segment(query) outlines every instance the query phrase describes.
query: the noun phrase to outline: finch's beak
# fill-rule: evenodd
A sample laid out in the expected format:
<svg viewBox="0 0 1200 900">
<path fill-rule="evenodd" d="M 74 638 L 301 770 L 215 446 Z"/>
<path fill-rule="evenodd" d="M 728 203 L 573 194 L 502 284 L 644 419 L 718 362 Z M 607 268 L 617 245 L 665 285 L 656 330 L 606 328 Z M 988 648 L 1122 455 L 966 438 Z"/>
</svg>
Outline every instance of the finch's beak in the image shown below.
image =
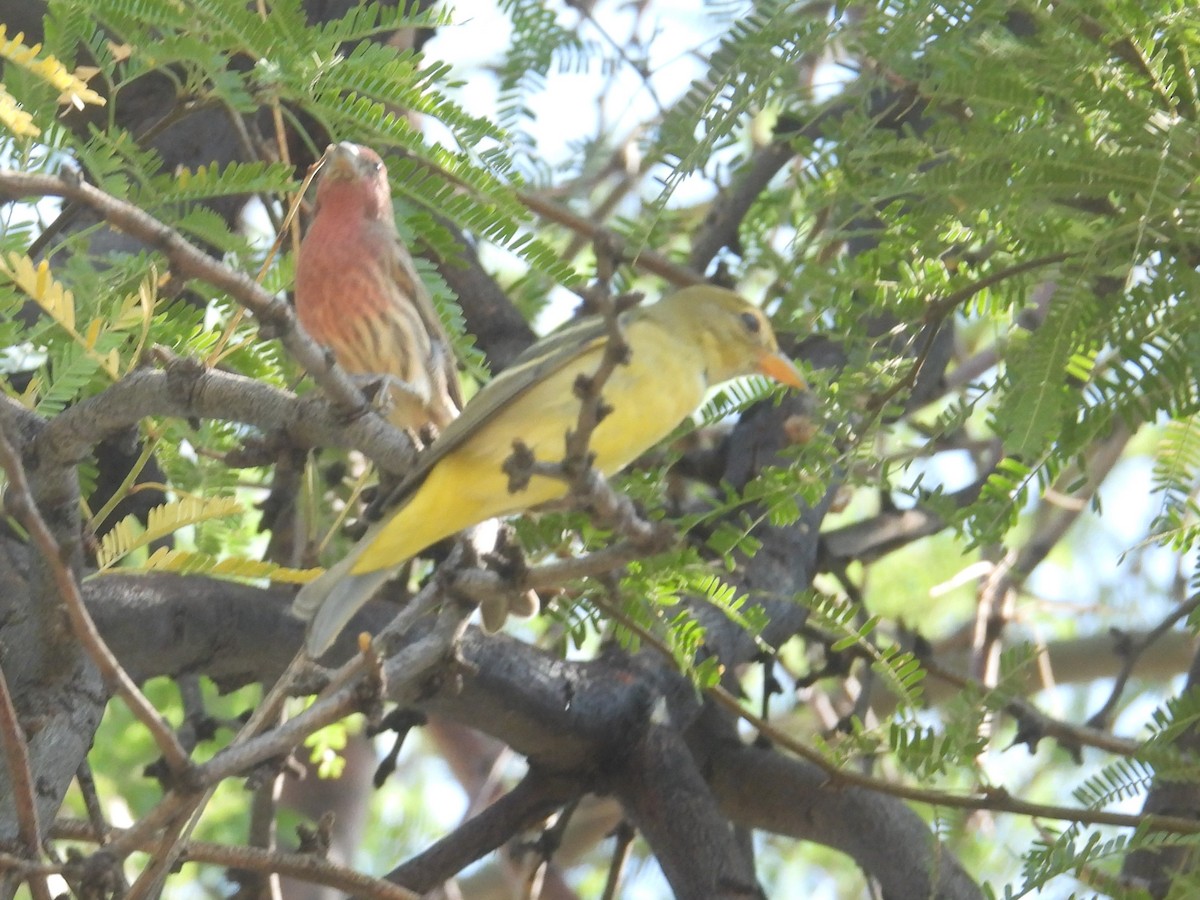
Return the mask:
<svg viewBox="0 0 1200 900">
<path fill-rule="evenodd" d="M 328 146 L 323 157 L 324 162 L 321 168 L 321 174 L 323 178 L 344 179 L 353 179 L 359 177 L 360 155 L 356 146 L 349 142 L 342 142 Z"/>
<path fill-rule="evenodd" d="M 798 389 L 807 389 L 807 383 L 798 369 L 792 361 L 782 354 L 769 352 L 763 354 L 758 361 L 758 368 L 761 373 L 787 386 Z"/>
</svg>

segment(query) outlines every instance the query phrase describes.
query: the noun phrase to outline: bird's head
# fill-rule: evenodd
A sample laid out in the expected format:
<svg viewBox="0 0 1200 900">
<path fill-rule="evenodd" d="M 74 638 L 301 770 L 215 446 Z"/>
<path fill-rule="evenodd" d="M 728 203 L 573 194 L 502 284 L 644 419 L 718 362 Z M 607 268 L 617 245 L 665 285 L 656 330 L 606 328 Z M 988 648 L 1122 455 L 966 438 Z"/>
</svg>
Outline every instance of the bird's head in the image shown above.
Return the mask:
<svg viewBox="0 0 1200 900">
<path fill-rule="evenodd" d="M 354 213 L 368 220 L 391 220 L 393 215 L 386 167 L 378 154 L 370 148 L 349 142 L 330 144 L 323 156 L 316 196 L 317 212 L 337 206 L 342 213 Z"/>
<path fill-rule="evenodd" d="M 808 386 L 794 363 L 779 351 L 777 340 L 770 322 L 762 310 L 730 291 L 709 285 L 701 285 L 682 289 L 659 303 L 663 315 L 680 335 L 692 334 L 705 356 L 709 384 L 715 384 L 742 375 L 761 374 L 791 387 L 802 389 Z"/>
</svg>

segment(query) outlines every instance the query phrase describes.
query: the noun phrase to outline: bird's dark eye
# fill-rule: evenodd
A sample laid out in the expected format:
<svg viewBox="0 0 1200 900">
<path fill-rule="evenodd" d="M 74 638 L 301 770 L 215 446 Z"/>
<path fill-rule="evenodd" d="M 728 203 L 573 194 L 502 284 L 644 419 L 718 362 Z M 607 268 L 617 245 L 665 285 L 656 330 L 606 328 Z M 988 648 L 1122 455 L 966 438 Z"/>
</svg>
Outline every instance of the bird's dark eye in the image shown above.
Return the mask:
<svg viewBox="0 0 1200 900">
<path fill-rule="evenodd" d="M 761 328 L 761 320 L 751 312 L 745 312 L 741 314 L 741 320 L 749 333 L 754 334 L 760 333 Z"/>
</svg>

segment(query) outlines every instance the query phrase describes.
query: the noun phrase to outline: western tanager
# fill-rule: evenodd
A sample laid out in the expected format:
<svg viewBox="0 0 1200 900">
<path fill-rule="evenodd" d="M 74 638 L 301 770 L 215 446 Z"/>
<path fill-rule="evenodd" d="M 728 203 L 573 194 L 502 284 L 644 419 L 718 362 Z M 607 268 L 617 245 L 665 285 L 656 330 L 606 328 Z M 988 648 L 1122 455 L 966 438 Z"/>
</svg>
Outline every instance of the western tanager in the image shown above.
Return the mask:
<svg viewBox="0 0 1200 900">
<path fill-rule="evenodd" d="M 585 320 L 536 343 L 511 366 L 486 385 L 419 458 L 416 466 L 394 495 L 396 506 L 357 543 L 347 557 L 300 591 L 294 606 L 295 614 L 311 621 L 306 647 L 312 657 L 322 654 L 357 610 L 411 557 L 438 541 L 480 521 L 530 508 L 566 494 L 562 480 L 535 475 L 524 490 L 510 493 L 508 476 L 501 470 L 519 439 L 542 461 L 562 459 L 566 432 L 576 427 L 581 401 L 573 389 L 578 375 L 592 375 L 601 360 L 609 335 L 607 323 L 599 317 Z M 599 422 L 589 442 L 595 466 L 606 474 L 616 472 L 667 435 L 699 406 L 709 388 L 737 376 L 762 373 L 792 387 L 803 387 L 802 377 L 792 362 L 779 353 L 772 327 L 763 312 L 728 290 L 708 286 L 688 287 L 653 305 L 636 307 L 621 314 L 620 324 L 630 351 L 627 363 L 617 365 L 601 391 L 612 411 Z"/>
<path fill-rule="evenodd" d="M 330 348 L 339 364 L 352 374 L 387 376 L 391 406 L 390 419 L 397 427 L 417 432 L 430 423 L 441 429 L 457 416 L 463 405 L 453 353 L 448 337 L 395 226 L 386 167 L 378 155 L 370 149 L 344 141 L 327 148 L 317 187 L 315 214 L 297 255 L 295 282 L 295 310 L 305 330 L 320 343 Z"/>
</svg>

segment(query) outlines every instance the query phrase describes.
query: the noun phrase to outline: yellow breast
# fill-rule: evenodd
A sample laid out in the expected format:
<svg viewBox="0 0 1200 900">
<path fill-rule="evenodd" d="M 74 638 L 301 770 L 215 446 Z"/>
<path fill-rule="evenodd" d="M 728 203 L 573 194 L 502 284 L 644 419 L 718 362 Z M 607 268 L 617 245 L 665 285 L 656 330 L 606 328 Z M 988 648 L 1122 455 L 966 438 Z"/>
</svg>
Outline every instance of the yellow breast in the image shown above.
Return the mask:
<svg viewBox="0 0 1200 900">
<path fill-rule="evenodd" d="M 479 522 L 525 509 L 565 495 L 566 485 L 553 479 L 535 476 L 525 490 L 511 494 L 502 467 L 511 454 L 514 440 L 521 440 L 541 461 L 557 461 L 563 458 L 566 433 L 577 425 L 581 402 L 572 389 L 577 376 L 595 373 L 604 349 L 595 348 L 527 390 L 436 465 L 422 485 L 379 531 L 351 570 L 359 574 L 398 564 L 439 540 Z M 603 387 L 603 397 L 613 411 L 599 423 L 589 443 L 599 469 L 607 474 L 615 473 L 666 436 L 700 404 L 707 388 L 704 359 L 698 347 L 683 345 L 655 322 L 642 319 L 631 324 L 626 334 L 631 350 L 630 364 L 618 366 Z"/>
</svg>

